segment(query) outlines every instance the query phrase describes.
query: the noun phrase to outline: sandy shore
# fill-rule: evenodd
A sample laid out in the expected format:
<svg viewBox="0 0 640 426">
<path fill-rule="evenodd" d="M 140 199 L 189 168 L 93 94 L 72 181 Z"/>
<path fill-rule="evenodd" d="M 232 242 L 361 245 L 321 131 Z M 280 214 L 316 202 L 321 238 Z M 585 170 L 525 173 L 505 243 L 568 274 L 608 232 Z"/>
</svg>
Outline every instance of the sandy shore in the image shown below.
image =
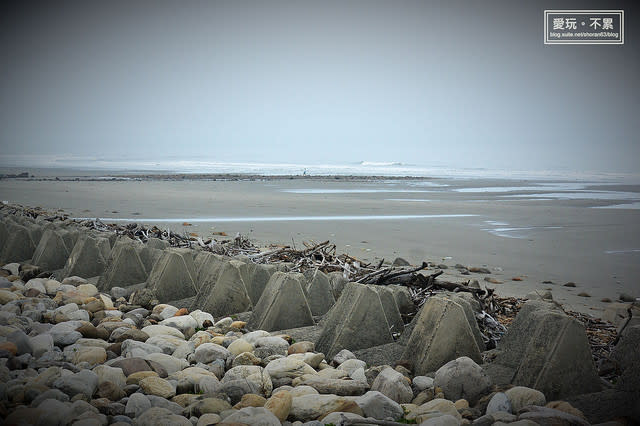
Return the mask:
<svg viewBox="0 0 640 426">
<path fill-rule="evenodd" d="M 448 265 L 447 273 L 453 281 L 469 280 L 469 276 L 459 275 L 453 265 L 486 266 L 492 270 L 491 277 L 504 283 L 498 284 L 484 282 L 485 275 L 471 275 L 503 295 L 523 296 L 532 291 L 551 289 L 555 299 L 574 310 L 592 312 L 603 307 L 602 298 L 616 299 L 621 292 L 640 296 L 640 211 L 636 208 L 596 208 L 625 202 L 640 194 L 640 187 L 628 185 L 588 186 L 575 182 L 540 185 L 536 182 L 496 180 L 343 180 L 315 178 L 311 179 L 276 179 L 249 181 L 178 180 L 84 181 L 34 181 L 9 179 L 0 181 L 0 198 L 9 202 L 52 209 L 61 208 L 72 217 L 99 217 L 108 222 L 109 218 L 128 219 L 208 236 L 213 231 L 245 234 L 259 244 L 278 243 L 299 245 L 304 240 L 333 240 L 340 250 L 367 261 L 391 260 L 399 256 L 417 264 L 424 260 Z M 608 191 L 609 201 L 600 196 L 589 199 L 558 199 L 557 194 L 591 191 Z M 574 281 L 576 288 L 562 286 Z M 183 227 L 182 222 L 190 222 L 193 226 Z M 517 276 L 523 281 L 511 281 Z"/>
</svg>

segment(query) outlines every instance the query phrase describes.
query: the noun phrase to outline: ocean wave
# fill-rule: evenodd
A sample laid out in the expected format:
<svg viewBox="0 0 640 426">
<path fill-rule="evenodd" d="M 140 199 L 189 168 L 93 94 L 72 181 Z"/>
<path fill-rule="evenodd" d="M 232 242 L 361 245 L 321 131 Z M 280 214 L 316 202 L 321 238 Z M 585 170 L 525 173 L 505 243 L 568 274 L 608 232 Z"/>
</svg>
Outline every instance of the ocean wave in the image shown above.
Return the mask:
<svg viewBox="0 0 640 426">
<path fill-rule="evenodd" d="M 402 166 L 406 165 L 401 162 L 378 162 L 362 161 L 359 163 L 361 166 L 376 167 L 381 167 L 398 166 Z"/>
</svg>

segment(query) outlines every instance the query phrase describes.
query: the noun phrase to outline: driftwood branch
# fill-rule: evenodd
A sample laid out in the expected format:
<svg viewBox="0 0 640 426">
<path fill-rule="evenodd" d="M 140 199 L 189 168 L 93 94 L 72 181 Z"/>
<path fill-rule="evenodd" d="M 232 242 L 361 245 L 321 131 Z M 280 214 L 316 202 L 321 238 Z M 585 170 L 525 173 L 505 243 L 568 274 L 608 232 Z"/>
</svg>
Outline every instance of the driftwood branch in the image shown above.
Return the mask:
<svg viewBox="0 0 640 426">
<path fill-rule="evenodd" d="M 270 256 L 272 256 L 280 254 L 286 251 L 291 248 L 288 246 L 284 246 L 284 247 L 255 254 L 249 256 L 250 259 L 255 260 Z"/>
<path fill-rule="evenodd" d="M 421 266 L 407 269 L 395 270 L 391 267 L 387 267 L 382 269 L 379 269 L 360 278 L 357 282 L 367 284 L 387 285 L 392 284 L 404 284 L 412 282 L 415 278 L 416 272 L 417 272 L 428 267 L 428 263 L 423 262 Z"/>
<path fill-rule="evenodd" d="M 449 282 L 443 281 L 434 281 L 433 286 L 450 291 L 455 292 L 467 292 L 471 293 L 475 295 L 485 295 L 486 291 L 482 289 L 478 288 L 470 287 L 468 285 Z"/>
<path fill-rule="evenodd" d="M 421 266 L 405 270 L 387 274 L 383 276 L 379 277 L 376 283 L 380 285 L 386 282 L 390 282 L 395 278 L 405 275 L 413 274 L 428 267 L 428 262 L 423 262 Z"/>
</svg>

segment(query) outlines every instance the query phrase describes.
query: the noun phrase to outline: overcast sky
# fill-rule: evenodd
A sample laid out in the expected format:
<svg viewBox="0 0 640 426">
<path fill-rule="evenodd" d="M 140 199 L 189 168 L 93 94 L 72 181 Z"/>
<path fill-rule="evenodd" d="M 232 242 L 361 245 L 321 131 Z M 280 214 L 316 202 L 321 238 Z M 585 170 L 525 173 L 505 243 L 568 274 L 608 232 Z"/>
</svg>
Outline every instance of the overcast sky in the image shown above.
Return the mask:
<svg viewBox="0 0 640 426">
<path fill-rule="evenodd" d="M 157 2 L 153 1 L 53 2 L 16 2 L 0 5 L 0 160 L 14 154 L 71 154 L 81 156 L 148 158 L 180 157 L 214 161 L 308 162 L 397 161 L 415 164 L 442 164 L 493 168 L 640 171 L 640 81 L 637 6 L 613 1 L 250 1 Z M 624 8 L 626 16 L 625 46 L 544 46 L 543 41 L 543 9 Z"/>
</svg>

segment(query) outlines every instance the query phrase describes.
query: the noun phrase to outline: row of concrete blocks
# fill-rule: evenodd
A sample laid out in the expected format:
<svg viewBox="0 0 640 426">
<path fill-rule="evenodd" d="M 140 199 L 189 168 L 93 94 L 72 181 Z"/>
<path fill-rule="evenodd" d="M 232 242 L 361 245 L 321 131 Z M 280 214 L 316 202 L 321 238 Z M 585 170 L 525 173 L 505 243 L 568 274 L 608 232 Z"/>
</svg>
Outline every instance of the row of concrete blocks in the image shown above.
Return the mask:
<svg viewBox="0 0 640 426">
<path fill-rule="evenodd" d="M 145 283 L 154 290 L 158 299 L 164 302 L 196 296 L 202 286 L 210 291 L 219 273 L 220 258 L 211 254 L 185 249 L 170 249 L 168 242 L 152 238 L 145 244 L 115 234 L 90 231 L 79 227 L 71 221 L 41 222 L 22 216 L 5 215 L 0 222 L 0 261 L 4 263 L 17 262 L 30 263 L 38 266 L 44 271 L 51 272 L 60 280 L 74 275 L 93 280 L 101 290 L 108 291 L 115 286 L 124 287 Z M 267 268 L 261 276 L 264 284 L 273 271 Z M 260 293 L 252 290 L 251 295 L 255 303 Z M 244 276 L 248 269 L 242 267 Z"/>
<path fill-rule="evenodd" d="M 38 266 L 44 271 L 51 272 L 60 280 L 74 275 L 93 280 L 100 290 L 107 291 L 114 287 L 140 286 L 143 282 L 161 303 L 194 298 L 192 308 L 199 308 L 218 316 L 247 311 L 257 304 L 264 288 L 275 271 L 288 269 L 286 265 L 258 265 L 245 258 L 232 259 L 207 252 L 187 249 L 168 248 L 168 242 L 152 238 L 145 245 L 124 236 L 117 237 L 114 233 L 101 233 L 79 228 L 69 221 L 54 223 L 39 223 L 27 217 L 6 215 L 0 222 L 0 260 L 4 262 L 27 262 Z M 326 275 L 318 271 L 309 271 L 306 277 L 298 277 L 313 316 L 323 315 L 333 304 L 344 282 L 340 274 Z"/>
<path fill-rule="evenodd" d="M 490 363 L 483 364 L 484 343 L 474 315 L 474 300 L 466 294 L 454 293 L 429 297 L 399 340 L 394 341 L 386 329 L 388 325 L 383 309 L 378 303 L 375 290 L 370 287 L 349 282 L 341 297 L 318 326 L 283 330 L 295 338 L 313 340 L 317 349 L 331 357 L 342 349 L 348 349 L 370 365 L 394 364 L 399 361 L 409 364 L 417 376 L 430 374 L 449 361 L 465 355 L 481 365 L 494 384 L 499 386 L 516 385 L 538 389 L 551 399 L 562 399 L 570 396 L 603 391 L 603 386 L 594 363 L 584 326 L 552 304 L 544 301 L 531 301 L 524 305 L 495 350 Z"/>
<path fill-rule="evenodd" d="M 40 258 L 56 265 L 56 269 L 67 260 L 70 253 L 69 247 L 73 247 L 78 237 L 79 233 L 75 228 L 66 226 L 64 222 L 53 223 L 38 221 L 23 216 L 3 215 L 0 225 L 0 261 L 4 264 L 12 262 L 21 262 L 29 260 L 35 257 Z M 53 241 L 45 245 L 39 246 L 45 232 L 49 240 L 51 233 L 46 231 L 56 232 L 56 236 L 60 238 Z"/>
<path fill-rule="evenodd" d="M 358 357 L 372 365 L 389 364 L 403 359 L 411 364 L 416 374 L 429 374 L 449 361 L 466 355 L 481 365 L 485 348 L 475 315 L 480 308 L 469 293 L 450 294 L 429 298 L 399 340 L 394 339 L 393 332 L 405 330 L 400 314 L 400 309 L 411 309 L 407 288 L 394 286 L 378 286 L 349 283 L 340 291 L 340 295 L 318 324 L 314 323 L 309 301 L 315 298 L 309 290 L 308 283 L 317 283 L 322 276 L 326 293 L 316 294 L 331 300 L 331 280 L 316 270 L 307 279 L 301 274 L 277 271 L 271 275 L 253 309 L 249 322 L 250 327 L 272 331 L 284 330 L 298 340 L 313 340 L 317 350 L 331 358 L 344 348 L 354 351 Z M 600 391 L 602 387 L 583 325 L 553 304 L 542 301 L 531 301 L 524 306 L 501 341 L 492 362 L 483 366 L 496 385 L 519 385 L 538 389 L 551 398 L 563 398 L 573 395 Z M 200 292 L 203 297 L 208 294 L 219 303 L 234 304 L 233 294 L 244 293 L 238 283 L 251 281 L 242 278 L 242 264 L 233 261 L 221 262 L 220 273 L 212 292 Z M 231 268 L 239 268 L 232 280 L 222 275 Z"/>
<path fill-rule="evenodd" d="M 146 246 L 141 244 L 134 250 L 135 242 L 127 237 L 119 237 L 114 233 L 90 231 L 82 228 L 72 221 L 63 221 L 49 222 L 16 215 L 4 215 L 0 221 L 0 259 L 2 263 L 18 262 L 35 264 L 44 271 L 53 273 L 59 279 L 74 275 L 89 278 L 105 275 L 104 279 L 110 279 L 115 282 L 122 281 L 124 285 L 136 284 L 145 281 L 159 255 L 156 250 L 168 247 L 167 243 L 159 240 Z M 123 262 L 132 251 L 136 251 L 136 255 Z M 115 267 L 113 271 L 107 270 L 111 264 Z M 107 277 L 106 273 L 113 275 Z"/>
<path fill-rule="evenodd" d="M 100 290 L 109 292 L 114 286 L 123 287 L 148 288 L 160 303 L 188 300 L 190 309 L 201 309 L 217 317 L 253 310 L 250 322 L 251 327 L 270 331 L 286 328 L 314 325 L 314 319 L 325 315 L 339 298 L 347 281 L 340 272 L 324 273 L 318 270 L 308 270 L 303 274 L 287 272 L 287 264 L 272 265 L 256 264 L 245 257 L 231 258 L 197 250 L 169 248 L 165 241 L 151 239 L 145 244 L 109 233 L 84 232 L 64 222 L 42 226 L 25 217 L 5 217 L 2 223 L 8 227 L 11 241 L 5 242 L 5 253 L 19 245 L 32 246 L 32 250 L 23 250 L 20 256 L 4 260 L 27 261 L 54 273 L 60 279 L 74 275 L 93 279 Z M 405 327 L 401 315 L 410 313 L 414 308 L 406 288 L 373 286 L 375 303 L 365 297 L 357 303 L 383 313 L 384 320 L 381 324 L 385 343 L 393 333 L 401 333 Z"/>
<path fill-rule="evenodd" d="M 318 350 L 331 357 L 344 348 L 355 351 L 359 358 L 377 364 L 404 359 L 411 363 L 416 374 L 428 374 L 449 361 L 464 355 L 482 363 L 483 340 L 475 320 L 473 300 L 460 294 L 429 298 L 410 326 L 398 341 L 394 341 L 393 333 L 404 329 L 399 311 L 411 308 L 406 288 L 371 286 L 346 282 L 339 273 L 325 274 L 319 271 L 307 271 L 306 275 L 286 272 L 286 267 L 254 264 L 246 259 L 231 259 L 205 252 L 167 248 L 167 242 L 152 239 L 146 245 L 112 234 L 80 232 L 75 227 L 58 224 L 39 224 L 26 218 L 5 218 L 0 223 L 0 239 L 3 261 L 29 261 L 46 269 L 62 268 L 60 276 L 78 275 L 86 278 L 99 276 L 98 287 L 106 292 L 113 287 L 145 283 L 161 303 L 192 297 L 192 309 L 198 308 L 218 316 L 253 310 L 248 326 L 269 331 L 286 330 L 296 338 L 312 337 Z M 561 398 L 579 393 L 596 392 L 601 388 L 584 328 L 580 323 L 547 302 L 528 302 L 518 315 L 501 342 L 493 362 L 484 367 L 495 384 L 515 384 L 539 389 L 549 398 Z M 314 317 L 324 315 L 319 324 L 315 324 Z"/>
</svg>

